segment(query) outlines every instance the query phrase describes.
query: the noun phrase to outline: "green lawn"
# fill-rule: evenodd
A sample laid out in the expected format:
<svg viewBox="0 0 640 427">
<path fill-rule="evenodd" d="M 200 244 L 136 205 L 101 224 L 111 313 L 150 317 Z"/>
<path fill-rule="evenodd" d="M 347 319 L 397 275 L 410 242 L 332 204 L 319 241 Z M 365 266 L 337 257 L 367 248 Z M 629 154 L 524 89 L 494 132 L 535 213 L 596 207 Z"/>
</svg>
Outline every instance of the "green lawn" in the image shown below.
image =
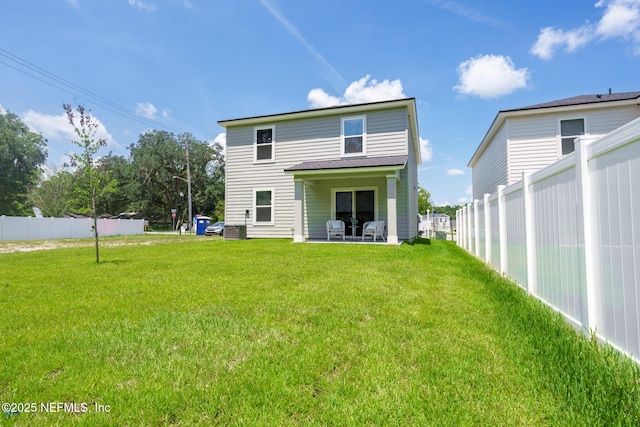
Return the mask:
<svg viewBox="0 0 640 427">
<path fill-rule="evenodd" d="M 0 402 L 36 404 L 36 412 L 0 416 L 3 425 L 571 425 L 636 425 L 640 423 L 640 373 L 635 363 L 578 335 L 558 316 L 449 242 L 423 240 L 400 246 L 320 244 L 294 244 L 284 240 L 223 241 L 219 238 L 162 235 L 104 239 L 100 264 L 95 264 L 93 249 L 89 246 L 0 255 Z M 75 403 L 82 412 L 43 412 L 46 406 Z"/>
</svg>

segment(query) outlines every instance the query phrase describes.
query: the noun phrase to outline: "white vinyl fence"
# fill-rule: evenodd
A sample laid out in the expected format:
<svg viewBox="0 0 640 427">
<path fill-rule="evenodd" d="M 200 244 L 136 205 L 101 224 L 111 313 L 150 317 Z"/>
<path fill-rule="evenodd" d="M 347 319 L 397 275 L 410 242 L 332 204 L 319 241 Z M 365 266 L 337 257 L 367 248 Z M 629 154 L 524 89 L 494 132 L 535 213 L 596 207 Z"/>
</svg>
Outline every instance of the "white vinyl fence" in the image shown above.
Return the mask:
<svg viewBox="0 0 640 427">
<path fill-rule="evenodd" d="M 495 192 L 457 211 L 458 225 L 457 243 L 511 279 L 524 289 L 564 315 L 568 321 L 581 330 L 595 332 L 600 340 L 606 341 L 640 363 L 640 118 L 597 140 L 584 137 L 576 141 L 576 151 L 551 165 L 534 173 L 523 173 L 523 180 L 507 187 L 499 186 Z"/>
<path fill-rule="evenodd" d="M 92 227 L 94 220 L 86 218 L 44 218 L 0 216 L 0 240 L 36 240 L 70 238 L 84 238 L 93 237 Z M 98 219 L 98 234 L 104 236 L 144 234 L 144 219 Z"/>
</svg>

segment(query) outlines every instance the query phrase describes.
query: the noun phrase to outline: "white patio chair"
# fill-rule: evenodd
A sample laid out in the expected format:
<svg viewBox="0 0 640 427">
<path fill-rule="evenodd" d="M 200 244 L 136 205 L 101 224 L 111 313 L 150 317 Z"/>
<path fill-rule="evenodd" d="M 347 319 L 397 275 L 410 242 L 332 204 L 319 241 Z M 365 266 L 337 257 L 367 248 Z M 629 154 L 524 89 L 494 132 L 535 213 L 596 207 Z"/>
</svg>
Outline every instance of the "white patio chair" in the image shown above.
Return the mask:
<svg viewBox="0 0 640 427">
<path fill-rule="evenodd" d="M 342 240 L 345 241 L 345 223 L 341 220 L 329 220 L 326 222 L 327 238 L 328 242 L 331 237 L 338 237 L 342 236 Z"/>
<path fill-rule="evenodd" d="M 363 223 L 362 238 L 363 242 L 366 236 L 371 236 L 376 243 L 377 236 L 381 237 L 385 242 L 386 240 L 384 236 L 385 222 L 383 221 L 371 221 Z"/>
</svg>

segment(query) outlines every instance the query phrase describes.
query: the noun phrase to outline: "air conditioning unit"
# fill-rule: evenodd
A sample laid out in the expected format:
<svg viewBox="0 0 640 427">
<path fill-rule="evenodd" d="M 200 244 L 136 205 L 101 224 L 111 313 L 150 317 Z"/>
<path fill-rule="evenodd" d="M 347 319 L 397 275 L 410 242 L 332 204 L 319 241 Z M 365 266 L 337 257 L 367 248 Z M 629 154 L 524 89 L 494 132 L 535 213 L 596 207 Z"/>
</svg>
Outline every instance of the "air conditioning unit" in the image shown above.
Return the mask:
<svg viewBox="0 0 640 427">
<path fill-rule="evenodd" d="M 245 225 L 229 225 L 225 224 L 224 231 L 224 240 L 244 240 L 247 238 L 246 227 Z"/>
</svg>

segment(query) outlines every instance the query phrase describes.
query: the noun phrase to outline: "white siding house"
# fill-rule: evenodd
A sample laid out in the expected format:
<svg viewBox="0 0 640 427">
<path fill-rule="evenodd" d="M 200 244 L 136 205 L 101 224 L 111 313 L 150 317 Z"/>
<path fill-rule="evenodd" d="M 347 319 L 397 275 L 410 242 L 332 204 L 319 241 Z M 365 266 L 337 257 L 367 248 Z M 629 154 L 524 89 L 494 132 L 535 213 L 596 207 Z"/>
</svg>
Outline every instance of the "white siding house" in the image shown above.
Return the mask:
<svg viewBox="0 0 640 427">
<path fill-rule="evenodd" d="M 327 237 L 325 225 L 328 219 L 343 219 L 347 227 L 351 226 L 350 218 L 357 218 L 356 227 L 351 231 L 358 236 L 361 232 L 357 225 L 372 220 L 384 220 L 387 228 L 386 236 L 389 243 L 415 239 L 417 232 L 417 167 L 421 162 L 415 98 L 309 110 L 273 115 L 219 121 L 227 131 L 225 224 L 247 224 L 247 238 L 292 238 L 299 243 L 308 239 L 323 239 Z"/>
<path fill-rule="evenodd" d="M 500 111 L 468 164 L 472 169 L 473 199 L 482 199 L 484 194 L 495 192 L 498 185 L 509 185 L 522 179 L 522 172 L 539 170 L 574 150 L 574 139 L 579 136 L 598 139 L 640 116 L 640 91 L 597 95 L 584 95 L 516 109 Z"/>
</svg>

